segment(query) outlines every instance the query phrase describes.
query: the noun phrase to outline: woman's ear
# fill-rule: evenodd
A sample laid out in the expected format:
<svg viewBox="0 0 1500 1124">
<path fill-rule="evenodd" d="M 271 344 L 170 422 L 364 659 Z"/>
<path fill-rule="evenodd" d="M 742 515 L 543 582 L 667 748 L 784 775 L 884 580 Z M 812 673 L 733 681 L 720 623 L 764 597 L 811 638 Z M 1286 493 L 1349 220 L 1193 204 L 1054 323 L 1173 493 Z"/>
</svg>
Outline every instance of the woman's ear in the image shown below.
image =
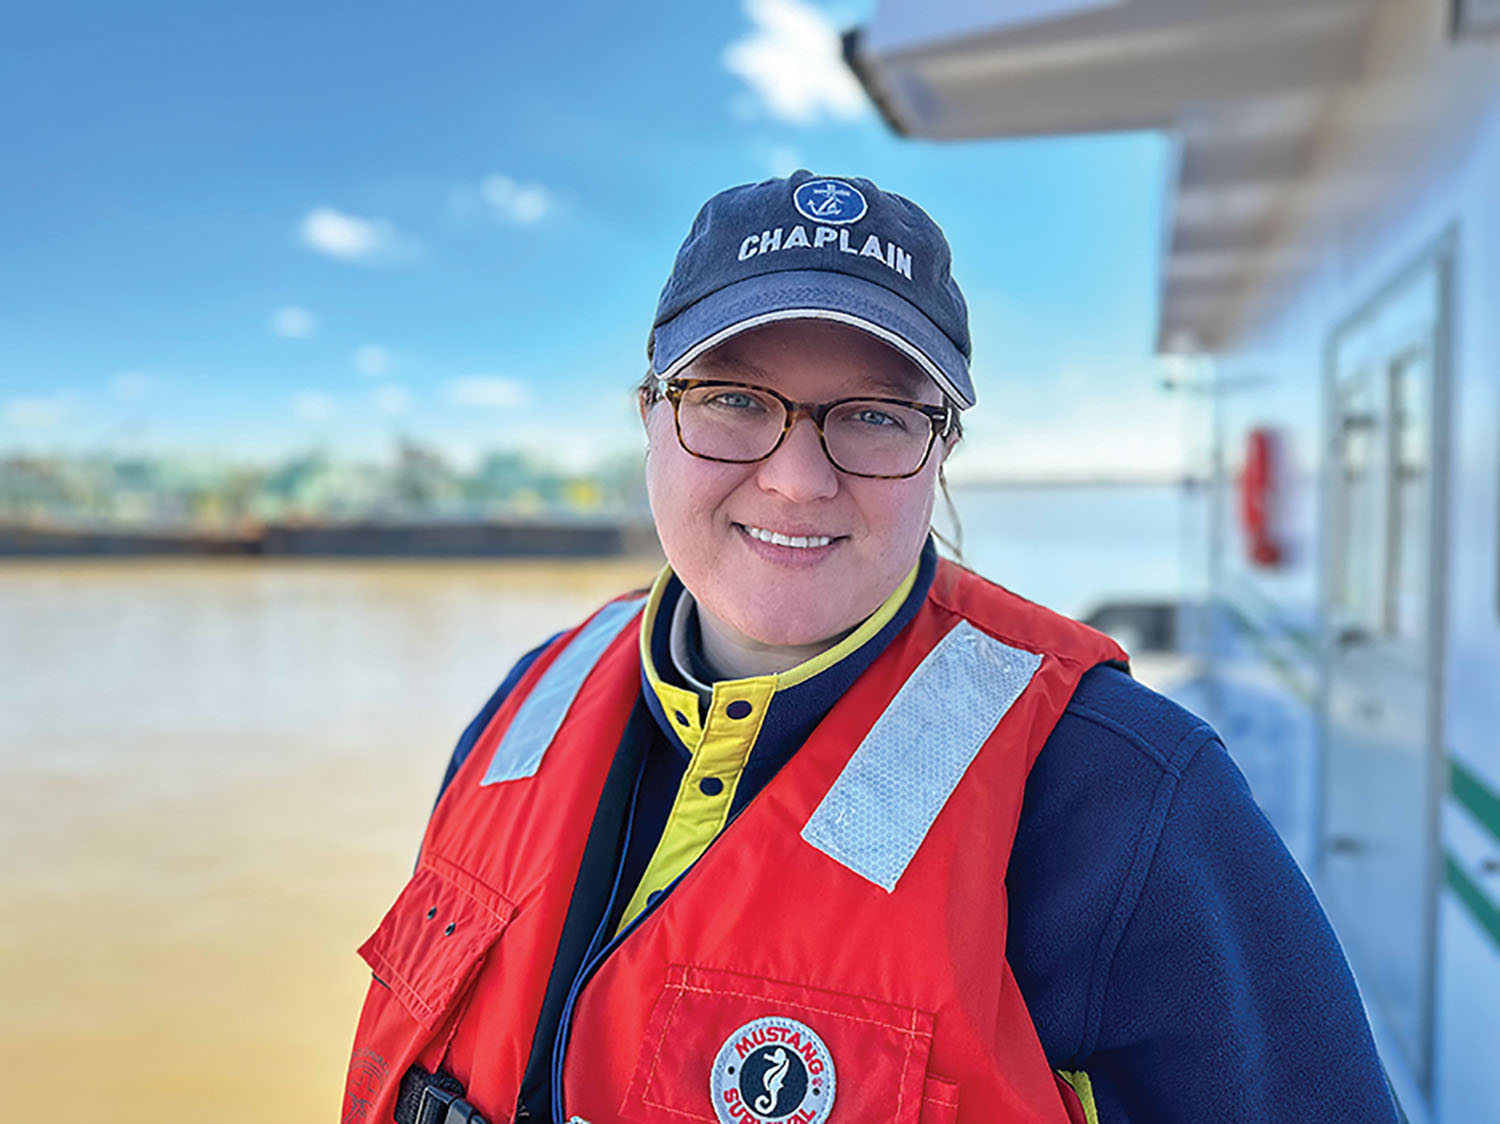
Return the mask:
<svg viewBox="0 0 1500 1124">
<path fill-rule="evenodd" d="M 955 430 L 942 437 L 939 443 L 939 463 L 940 467 L 953 452 L 959 443 L 962 434 Z"/>
<path fill-rule="evenodd" d="M 946 459 L 956 448 L 963 436 L 963 431 L 957 407 L 949 400 L 944 400 L 950 411 L 950 420 L 946 431 L 941 438 L 942 451 L 941 458 Z"/>
</svg>

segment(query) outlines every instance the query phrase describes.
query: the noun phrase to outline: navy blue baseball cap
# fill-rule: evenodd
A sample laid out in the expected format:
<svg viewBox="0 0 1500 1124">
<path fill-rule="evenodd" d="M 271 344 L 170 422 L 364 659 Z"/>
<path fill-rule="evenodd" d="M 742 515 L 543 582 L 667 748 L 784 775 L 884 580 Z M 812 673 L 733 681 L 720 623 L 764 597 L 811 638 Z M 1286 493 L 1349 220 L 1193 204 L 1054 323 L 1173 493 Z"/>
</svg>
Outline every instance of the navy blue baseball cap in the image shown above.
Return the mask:
<svg viewBox="0 0 1500 1124">
<path fill-rule="evenodd" d="M 648 348 L 656 375 L 671 378 L 697 357 L 738 333 L 781 319 L 816 319 L 843 322 L 867 332 L 907 355 L 961 408 L 975 404 L 969 368 L 971 346 L 965 301 L 950 272 L 951 252 L 940 227 L 916 204 L 858 177 L 824 177 L 801 169 L 789 177 L 733 187 L 712 197 L 699 211 L 660 296 Z"/>
</svg>

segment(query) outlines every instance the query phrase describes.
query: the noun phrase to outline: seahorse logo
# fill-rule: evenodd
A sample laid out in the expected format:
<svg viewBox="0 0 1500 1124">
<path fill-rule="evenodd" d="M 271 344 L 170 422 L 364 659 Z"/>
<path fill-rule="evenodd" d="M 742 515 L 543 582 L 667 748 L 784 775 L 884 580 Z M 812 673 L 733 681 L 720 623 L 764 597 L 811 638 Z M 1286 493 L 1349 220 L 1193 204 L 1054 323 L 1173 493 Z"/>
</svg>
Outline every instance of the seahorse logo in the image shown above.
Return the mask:
<svg viewBox="0 0 1500 1124">
<path fill-rule="evenodd" d="M 765 1093 L 756 1099 L 754 1106 L 755 1110 L 762 1115 L 771 1115 L 775 1109 L 790 1065 L 790 1059 L 785 1050 L 777 1047 L 768 1057 L 769 1065 L 762 1075 L 761 1080 Z"/>
<path fill-rule="evenodd" d="M 710 1075 L 710 1101 L 721 1124 L 825 1124 L 832 1109 L 836 1091 L 836 1077 L 832 1056 L 820 1036 L 805 1023 L 783 1016 L 763 1016 L 736 1028 L 723 1042 L 715 1058 Z"/>
</svg>

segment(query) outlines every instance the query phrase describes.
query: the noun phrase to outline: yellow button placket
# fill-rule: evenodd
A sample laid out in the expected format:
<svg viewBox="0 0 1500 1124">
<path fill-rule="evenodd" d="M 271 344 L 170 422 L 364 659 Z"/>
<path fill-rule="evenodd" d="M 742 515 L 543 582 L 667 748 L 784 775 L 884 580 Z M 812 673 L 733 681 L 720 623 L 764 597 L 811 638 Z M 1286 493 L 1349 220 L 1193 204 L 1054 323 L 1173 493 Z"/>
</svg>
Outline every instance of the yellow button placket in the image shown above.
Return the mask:
<svg viewBox="0 0 1500 1124">
<path fill-rule="evenodd" d="M 768 706 L 778 684 L 776 675 L 718 682 L 715 686 L 700 733 L 695 722 L 683 732 L 683 740 L 693 751 L 656 849 L 620 920 L 621 929 L 647 906 L 651 895 L 665 888 L 698 858 L 724 827 L 743 771 L 760 731 Z M 662 682 L 656 688 L 670 718 L 675 716 L 672 706 L 680 690 Z M 692 719 L 697 717 L 697 696 L 682 691 L 693 698 Z M 698 731 L 695 748 L 687 735 Z"/>
<path fill-rule="evenodd" d="M 696 692 L 658 680 L 652 685 L 667 717 L 682 742 L 690 754 L 696 754 L 703 735 L 703 728 L 700 718 L 701 700 Z"/>
<path fill-rule="evenodd" d="M 654 692 L 691 758 L 657 847 L 621 918 L 620 927 L 625 927 L 646 907 L 652 895 L 662 890 L 698 859 L 725 825 L 745 765 L 759 735 L 768 705 L 777 688 L 796 686 L 832 666 L 873 638 L 896 614 L 914 586 L 920 567 L 920 559 L 876 612 L 834 647 L 780 674 L 715 683 L 706 715 L 700 717 L 699 695 L 662 679 L 652 661 L 651 631 L 667 625 L 659 620 L 661 603 L 673 572 L 664 567 L 652 586 L 639 636 L 640 655 L 650 689 Z M 723 786 L 705 793 L 701 783 L 712 778 Z"/>
</svg>

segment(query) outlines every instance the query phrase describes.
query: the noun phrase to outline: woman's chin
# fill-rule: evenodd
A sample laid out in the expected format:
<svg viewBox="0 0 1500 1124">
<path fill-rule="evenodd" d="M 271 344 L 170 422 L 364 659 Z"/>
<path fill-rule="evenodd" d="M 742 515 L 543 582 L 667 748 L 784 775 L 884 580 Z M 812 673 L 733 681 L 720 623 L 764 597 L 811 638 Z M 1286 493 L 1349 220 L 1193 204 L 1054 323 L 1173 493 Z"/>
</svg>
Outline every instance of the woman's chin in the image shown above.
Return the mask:
<svg viewBox="0 0 1500 1124">
<path fill-rule="evenodd" d="M 805 607 L 787 605 L 779 607 L 775 612 L 753 616 L 738 624 L 739 631 L 756 645 L 778 649 L 825 649 L 834 645 L 846 635 L 858 624 L 859 620 L 847 621 L 843 617 L 826 614 L 826 606 L 821 606 L 822 612 L 812 611 Z"/>
</svg>

